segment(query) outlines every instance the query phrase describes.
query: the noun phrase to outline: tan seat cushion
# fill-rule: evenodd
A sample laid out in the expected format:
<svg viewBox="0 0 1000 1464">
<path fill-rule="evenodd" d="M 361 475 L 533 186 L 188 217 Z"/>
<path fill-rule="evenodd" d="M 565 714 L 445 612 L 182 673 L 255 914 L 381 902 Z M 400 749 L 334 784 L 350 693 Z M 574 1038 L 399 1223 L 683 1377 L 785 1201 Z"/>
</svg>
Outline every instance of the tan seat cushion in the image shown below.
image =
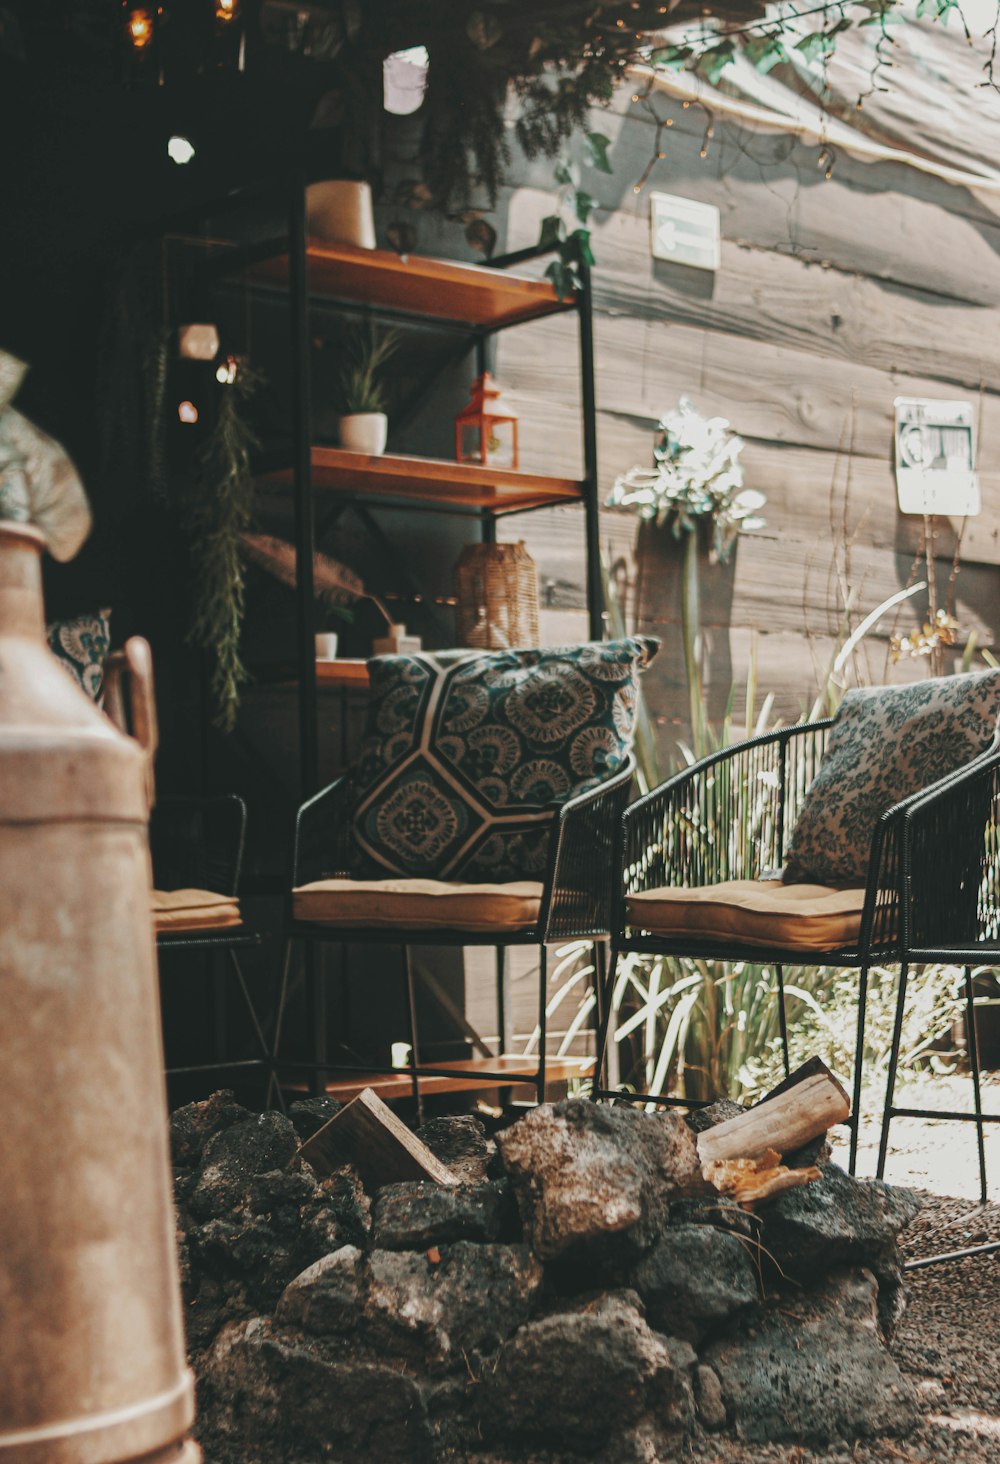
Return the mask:
<svg viewBox="0 0 1000 1464">
<path fill-rule="evenodd" d="M 815 884 L 783 884 L 778 881 L 735 880 L 699 888 L 660 888 L 631 895 L 627 900 L 629 924 L 665 937 L 695 935 L 724 941 L 737 940 L 749 945 L 818 951 L 833 950 L 858 942 L 866 890 L 857 888 L 839 890 Z"/>
<path fill-rule="evenodd" d="M 227 928 L 242 924 L 238 899 L 209 891 L 194 889 L 168 891 L 151 891 L 151 906 L 156 933 L 172 933 Z"/>
<path fill-rule="evenodd" d="M 396 926 L 418 929 L 457 929 L 475 932 L 504 932 L 530 930 L 538 921 L 543 888 L 541 882 L 525 881 L 496 884 L 470 884 L 422 879 L 392 878 L 372 881 L 333 879 L 319 881 L 297 888 L 293 893 L 293 916 L 298 920 L 329 925 L 357 926 L 361 925 Z"/>
</svg>

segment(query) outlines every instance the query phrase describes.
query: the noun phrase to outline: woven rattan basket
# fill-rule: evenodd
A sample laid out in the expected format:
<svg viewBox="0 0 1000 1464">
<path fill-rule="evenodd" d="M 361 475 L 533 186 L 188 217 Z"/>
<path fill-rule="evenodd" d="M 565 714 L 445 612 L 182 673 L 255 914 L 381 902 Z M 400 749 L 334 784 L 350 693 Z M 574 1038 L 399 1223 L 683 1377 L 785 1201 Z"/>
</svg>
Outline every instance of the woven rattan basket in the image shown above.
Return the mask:
<svg viewBox="0 0 1000 1464">
<path fill-rule="evenodd" d="M 455 567 L 456 623 L 458 644 L 485 649 L 535 646 L 538 642 L 538 583 L 536 566 L 522 543 L 513 544 L 472 544 L 464 549 Z"/>
</svg>

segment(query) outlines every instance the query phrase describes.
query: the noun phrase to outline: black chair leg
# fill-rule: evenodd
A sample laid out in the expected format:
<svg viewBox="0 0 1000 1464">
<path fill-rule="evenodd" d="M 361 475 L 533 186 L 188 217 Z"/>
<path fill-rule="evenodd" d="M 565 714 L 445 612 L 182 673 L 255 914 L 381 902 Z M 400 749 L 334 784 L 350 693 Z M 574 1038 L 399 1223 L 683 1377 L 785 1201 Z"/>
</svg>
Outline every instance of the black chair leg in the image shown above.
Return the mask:
<svg viewBox="0 0 1000 1464">
<path fill-rule="evenodd" d="M 885 1103 L 876 1174 L 876 1178 L 883 1179 L 888 1147 L 889 1128 L 894 1112 L 894 1095 L 905 1007 L 905 1003 L 908 975 L 908 965 L 904 962 L 901 966 L 886 1091 Z"/>
<path fill-rule="evenodd" d="M 602 1080 L 607 1054 L 608 1041 L 614 996 L 614 985 L 617 974 L 618 952 L 616 945 L 612 941 L 607 959 L 607 966 L 602 993 L 599 1004 L 600 1010 L 596 1044 L 594 1077 L 592 1087 L 592 1095 L 597 1102 L 602 1093 Z"/>
<path fill-rule="evenodd" d="M 226 987 L 226 973 L 219 960 L 217 951 L 209 951 L 208 955 L 212 992 L 213 1020 L 213 1044 L 215 1061 L 221 1068 L 225 1066 L 228 1052 L 228 1033 Z"/>
<path fill-rule="evenodd" d="M 270 1105 L 271 1093 L 274 1074 L 272 1059 L 263 1030 L 252 1001 L 245 977 L 235 951 L 231 947 L 227 953 L 251 1022 L 256 1044 L 265 1069 L 265 1084 L 264 1103 L 265 1109 Z M 283 1112 L 286 1106 L 279 1085 L 276 1091 L 279 1106 Z"/>
<path fill-rule="evenodd" d="M 420 1065 L 415 996 L 415 984 L 410 947 L 404 945 L 401 949 L 403 954 L 406 988 L 408 1023 L 411 1052 L 411 1081 L 418 1125 L 422 1125 L 424 1121 L 423 1099 L 416 1070 Z"/>
<path fill-rule="evenodd" d="M 853 1177 L 856 1172 L 858 1146 L 860 1131 L 862 1095 L 864 1048 L 866 1023 L 868 975 L 868 966 L 860 967 L 857 1024 L 853 1080 L 852 1109 L 849 1119 L 850 1139 L 848 1171 Z"/>
<path fill-rule="evenodd" d="M 283 1102 L 277 1068 L 288 991 L 290 972 L 294 943 L 293 937 L 287 935 L 282 943 L 282 957 L 277 988 L 273 1036 L 270 1054 L 271 1062 L 265 1107 L 270 1109 L 273 1096 L 277 1094 L 279 1105 L 283 1107 Z"/>
<path fill-rule="evenodd" d="M 496 998 L 498 1033 L 498 1054 L 507 1053 L 509 1042 L 508 1023 L 510 1019 L 509 1008 L 509 987 L 507 950 L 505 946 L 499 945 L 495 947 L 496 977 Z"/>
<path fill-rule="evenodd" d="M 981 1202 L 984 1206 L 987 1202 L 987 1183 L 983 1117 L 982 1112 L 980 1073 L 980 1064 L 971 967 L 965 966 L 966 1017 L 968 1052 L 972 1075 L 979 1165 Z"/>
<path fill-rule="evenodd" d="M 790 1077 L 790 1066 L 783 971 L 783 965 L 779 963 L 775 966 L 779 1016 L 779 1025 L 783 1056 L 784 1072 L 786 1078 Z"/>
<path fill-rule="evenodd" d="M 539 1033 L 539 1065 L 536 1078 L 536 1087 L 537 1103 L 544 1103 L 546 1076 L 547 1017 L 548 983 L 548 971 L 547 948 L 544 943 L 539 946 L 539 1013 L 538 1017 Z"/>
</svg>

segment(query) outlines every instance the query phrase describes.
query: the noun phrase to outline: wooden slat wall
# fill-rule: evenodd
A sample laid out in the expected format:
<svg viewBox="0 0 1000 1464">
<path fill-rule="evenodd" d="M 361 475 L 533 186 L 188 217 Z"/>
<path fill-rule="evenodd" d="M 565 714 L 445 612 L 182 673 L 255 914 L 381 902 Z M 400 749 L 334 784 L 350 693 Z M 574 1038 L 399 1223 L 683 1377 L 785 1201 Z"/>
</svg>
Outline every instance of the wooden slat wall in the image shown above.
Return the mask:
<svg viewBox="0 0 1000 1464">
<path fill-rule="evenodd" d="M 848 580 L 857 619 L 908 582 L 920 540 L 921 522 L 898 514 L 892 465 L 893 401 L 899 395 L 968 398 L 978 406 L 983 514 L 965 526 L 955 609 L 963 631 L 993 649 L 1000 641 L 1000 219 L 980 197 L 899 165 L 866 165 L 842 156 L 830 181 L 816 167 L 817 150 L 718 121 L 703 159 L 705 113 L 658 98 L 658 110 L 674 120 L 649 187 L 715 203 L 722 209 L 722 266 L 716 276 L 651 259 L 648 196 L 632 192 L 651 151 L 653 132 L 647 115 L 626 98 L 594 123 L 613 136 L 613 177 L 587 172 L 586 185 L 600 202 L 594 220 L 597 373 L 601 495 L 605 497 L 617 473 L 650 459 L 654 421 L 685 392 L 702 412 L 726 416 L 746 440 L 745 481 L 767 494 L 766 530 L 741 541 L 731 565 L 704 567 L 702 589 L 707 678 L 713 712 L 720 715 L 732 682 L 744 684 L 751 653 L 756 657 L 759 696 L 774 692 L 776 716 L 795 717 L 810 702 L 833 645 L 845 593 L 835 571 L 850 543 Z M 510 332 L 500 339 L 496 370 L 520 413 L 524 466 L 577 473 L 581 460 L 575 320 L 565 316 Z M 630 624 L 663 637 L 664 647 L 647 676 L 647 696 L 662 730 L 660 760 L 670 760 L 677 736 L 686 734 L 686 698 L 679 638 L 679 554 L 669 535 L 646 529 L 639 539 L 632 516 L 606 511 L 602 518 L 605 549 L 629 579 Z M 523 538 L 539 565 L 548 638 L 585 634 L 581 517 L 565 507 L 503 522 L 501 538 Z M 504 201 L 509 249 L 535 241 L 542 216 L 551 211 L 550 164 L 525 164 Z M 908 680 L 923 673 L 923 664 L 887 664 L 888 617 L 872 636 L 857 671 L 868 680 Z M 938 580 L 945 587 L 959 524 L 935 521 Z M 925 604 L 919 595 L 899 615 L 898 629 L 914 625 Z"/>
</svg>

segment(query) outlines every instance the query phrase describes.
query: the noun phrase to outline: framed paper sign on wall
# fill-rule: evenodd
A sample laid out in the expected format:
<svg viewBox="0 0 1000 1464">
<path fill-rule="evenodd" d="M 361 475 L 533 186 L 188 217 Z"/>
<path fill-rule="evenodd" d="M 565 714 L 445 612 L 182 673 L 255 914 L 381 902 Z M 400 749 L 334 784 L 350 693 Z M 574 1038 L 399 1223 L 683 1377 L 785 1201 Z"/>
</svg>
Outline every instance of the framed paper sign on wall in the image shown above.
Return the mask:
<svg viewBox="0 0 1000 1464">
<path fill-rule="evenodd" d="M 980 512 L 980 488 L 975 466 L 975 446 L 972 404 L 968 402 L 899 397 L 895 399 L 895 465 L 899 510 L 905 514 L 937 515 L 953 517 L 974 516 Z"/>
<path fill-rule="evenodd" d="M 650 196 L 651 249 L 654 258 L 709 271 L 718 271 L 721 261 L 720 211 L 717 206 L 666 193 L 652 192 Z"/>
</svg>

